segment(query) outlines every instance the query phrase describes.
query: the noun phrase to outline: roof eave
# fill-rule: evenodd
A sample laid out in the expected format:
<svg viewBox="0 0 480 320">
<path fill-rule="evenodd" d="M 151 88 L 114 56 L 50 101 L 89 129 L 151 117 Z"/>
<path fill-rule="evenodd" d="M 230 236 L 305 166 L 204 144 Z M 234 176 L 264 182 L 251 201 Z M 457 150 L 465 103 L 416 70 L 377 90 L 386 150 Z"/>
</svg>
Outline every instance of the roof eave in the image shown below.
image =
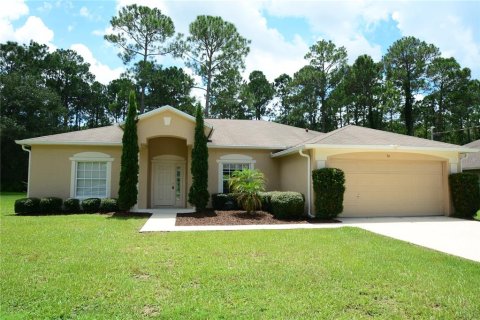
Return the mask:
<svg viewBox="0 0 480 320">
<path fill-rule="evenodd" d="M 122 146 L 122 142 L 106 142 L 84 141 L 70 141 L 66 142 L 62 141 L 38 141 L 27 139 L 23 140 L 15 140 L 15 143 L 21 145 L 63 145 L 67 146 L 72 145 L 76 146 L 80 145 L 91 146 Z"/>
<path fill-rule="evenodd" d="M 287 148 L 286 146 L 263 146 L 243 145 L 225 145 L 209 143 L 207 145 L 208 148 L 217 149 L 253 149 L 274 150 L 281 150 Z"/>
<path fill-rule="evenodd" d="M 410 146 L 388 145 L 339 145 L 317 144 L 305 144 L 298 146 L 294 147 L 272 154 L 272 157 L 279 157 L 295 153 L 299 150 L 304 149 L 326 148 L 329 149 L 350 149 L 354 150 L 357 149 L 380 150 L 395 150 L 418 151 L 426 151 L 449 152 L 470 153 L 474 153 L 480 151 L 477 149 L 462 147 L 414 147 Z"/>
</svg>

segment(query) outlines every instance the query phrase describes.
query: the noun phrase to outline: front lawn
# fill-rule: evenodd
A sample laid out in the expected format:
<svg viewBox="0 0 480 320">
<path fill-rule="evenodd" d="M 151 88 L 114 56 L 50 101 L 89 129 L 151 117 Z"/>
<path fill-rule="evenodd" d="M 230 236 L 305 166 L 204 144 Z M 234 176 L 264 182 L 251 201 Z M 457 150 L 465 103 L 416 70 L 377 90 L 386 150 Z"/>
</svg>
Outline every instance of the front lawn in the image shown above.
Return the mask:
<svg viewBox="0 0 480 320">
<path fill-rule="evenodd" d="M 99 215 L 40 216 L 12 216 L 14 200 L 20 195 L 3 195 L 1 199 L 1 218 L 0 319 L 23 319 L 40 318 L 125 319 L 154 317 L 171 319 L 298 318 L 385 318 L 389 319 L 404 318 L 474 319 L 479 315 L 480 264 L 436 252 L 353 228 L 313 230 L 175 233 L 159 233 L 139 234 L 139 230 L 147 218 L 117 218 Z"/>
</svg>

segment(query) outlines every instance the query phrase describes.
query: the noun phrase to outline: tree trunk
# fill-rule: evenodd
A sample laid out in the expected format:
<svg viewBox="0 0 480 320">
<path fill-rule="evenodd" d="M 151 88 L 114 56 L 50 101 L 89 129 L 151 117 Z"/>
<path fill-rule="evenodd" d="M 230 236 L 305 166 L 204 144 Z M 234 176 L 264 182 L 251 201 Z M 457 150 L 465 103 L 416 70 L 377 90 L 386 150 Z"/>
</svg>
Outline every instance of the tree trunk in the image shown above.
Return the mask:
<svg viewBox="0 0 480 320">
<path fill-rule="evenodd" d="M 207 78 L 206 98 L 205 108 L 204 112 L 205 118 L 208 118 L 209 114 L 210 103 L 211 85 L 211 80 L 212 76 L 211 75 L 211 71 L 209 71 Z"/>
<path fill-rule="evenodd" d="M 412 95 L 410 85 L 410 83 L 406 83 L 405 86 L 405 105 L 404 112 L 405 124 L 407 132 L 407 135 L 413 136 L 414 132 L 413 113 Z"/>
</svg>

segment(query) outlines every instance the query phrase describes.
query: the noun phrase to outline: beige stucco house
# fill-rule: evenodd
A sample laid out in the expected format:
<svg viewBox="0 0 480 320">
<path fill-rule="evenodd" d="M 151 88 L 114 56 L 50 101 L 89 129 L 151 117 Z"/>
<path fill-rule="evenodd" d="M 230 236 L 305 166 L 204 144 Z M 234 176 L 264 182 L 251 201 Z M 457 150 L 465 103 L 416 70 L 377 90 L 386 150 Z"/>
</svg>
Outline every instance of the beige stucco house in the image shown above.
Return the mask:
<svg viewBox="0 0 480 320">
<path fill-rule="evenodd" d="M 470 148 L 355 126 L 347 126 L 326 134 L 271 122 L 249 120 L 206 119 L 205 133 L 208 137 L 209 159 L 208 187 L 211 194 L 227 191 L 226 179 L 233 171 L 244 168 L 260 169 L 267 176 L 267 190 L 299 191 L 306 196 L 306 212 L 313 212 L 313 191 L 311 181 L 311 170 L 324 167 L 338 167 L 346 172 L 346 191 L 342 216 L 390 216 L 449 215 L 451 210 L 448 186 L 448 174 L 461 170 L 460 160 L 464 154 L 477 151 Z M 54 196 L 64 198 L 117 197 L 123 132 L 120 125 L 104 127 L 16 141 L 30 153 L 28 195 L 33 197 Z M 138 127 L 139 158 L 138 209 L 160 207 L 188 207 L 187 196 L 192 180 L 190 172 L 191 151 L 194 140 L 195 118 L 167 105 L 139 116 Z"/>
</svg>

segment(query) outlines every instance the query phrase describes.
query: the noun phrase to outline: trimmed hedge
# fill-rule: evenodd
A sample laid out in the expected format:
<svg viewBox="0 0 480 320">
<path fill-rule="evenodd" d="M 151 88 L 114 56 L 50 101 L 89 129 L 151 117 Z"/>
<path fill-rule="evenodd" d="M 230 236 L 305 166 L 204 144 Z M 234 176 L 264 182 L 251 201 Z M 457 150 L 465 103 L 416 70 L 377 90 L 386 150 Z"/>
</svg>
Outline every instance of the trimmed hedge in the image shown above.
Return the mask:
<svg viewBox="0 0 480 320">
<path fill-rule="evenodd" d="M 233 194 L 217 193 L 219 194 L 212 194 L 212 206 L 214 210 L 228 211 L 229 210 L 239 210 L 240 208 L 237 202 L 236 196 Z"/>
<path fill-rule="evenodd" d="M 31 197 L 29 198 L 22 198 L 15 201 L 14 208 L 15 213 L 20 214 L 38 214 L 40 210 L 40 199 Z"/>
<path fill-rule="evenodd" d="M 84 212 L 91 213 L 95 213 L 99 212 L 99 211 L 101 200 L 100 198 L 87 198 L 89 199 L 84 199 L 81 203 L 82 208 Z"/>
<path fill-rule="evenodd" d="M 345 189 L 345 176 L 342 170 L 335 168 L 323 168 L 312 171 L 313 185 L 315 196 L 315 216 L 329 219 L 337 217 L 343 210 L 343 200 Z"/>
<path fill-rule="evenodd" d="M 46 197 L 40 199 L 39 208 L 41 213 L 51 214 L 56 213 L 61 213 L 62 211 L 62 207 L 63 201 L 61 198 L 55 197 Z"/>
<path fill-rule="evenodd" d="M 479 178 L 476 174 L 468 173 L 457 173 L 449 175 L 449 182 L 453 204 L 455 211 L 455 216 L 463 218 L 473 218 L 480 207 L 480 195 Z"/>
<path fill-rule="evenodd" d="M 80 206 L 80 200 L 78 199 L 73 198 L 69 198 L 65 200 L 63 206 L 64 204 L 64 211 L 67 213 L 78 213 L 81 211 Z"/>
<path fill-rule="evenodd" d="M 264 201 L 266 206 L 270 206 L 271 212 L 276 218 L 281 219 L 292 219 L 299 218 L 304 215 L 305 200 L 302 194 L 297 192 L 280 192 L 271 192 L 264 196 Z"/>
<path fill-rule="evenodd" d="M 101 212 L 115 212 L 119 210 L 117 199 L 113 198 L 103 198 L 105 199 L 101 199 L 99 210 Z"/>
</svg>

